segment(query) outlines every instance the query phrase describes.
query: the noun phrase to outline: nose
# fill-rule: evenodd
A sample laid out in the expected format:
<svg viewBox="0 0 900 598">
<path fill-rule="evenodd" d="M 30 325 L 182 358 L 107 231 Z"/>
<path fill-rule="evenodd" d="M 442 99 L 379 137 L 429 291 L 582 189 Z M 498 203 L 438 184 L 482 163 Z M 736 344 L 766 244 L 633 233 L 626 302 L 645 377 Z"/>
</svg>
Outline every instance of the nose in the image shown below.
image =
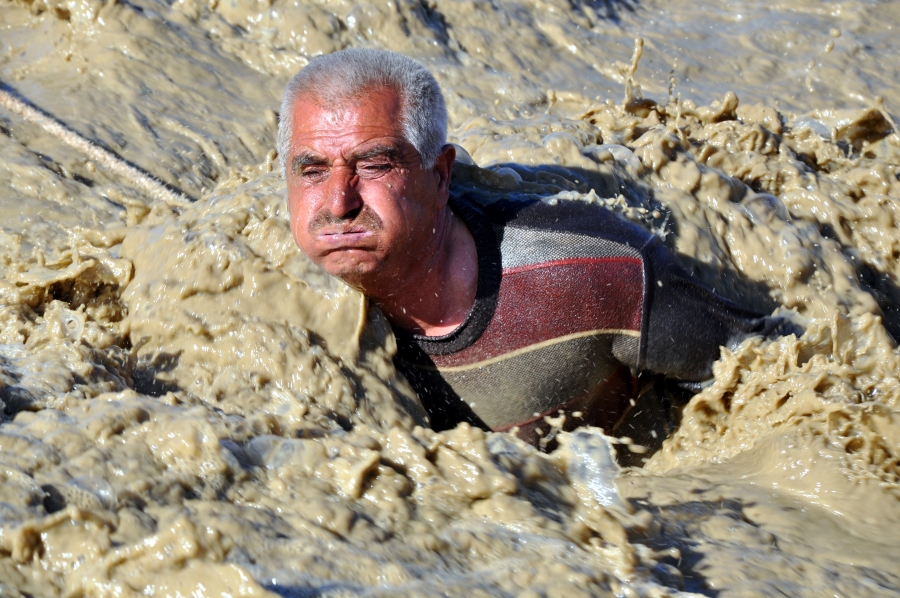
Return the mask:
<svg viewBox="0 0 900 598">
<path fill-rule="evenodd" d="M 363 202 L 358 190 L 358 176 L 352 168 L 342 167 L 335 167 L 328 179 L 326 193 L 327 208 L 332 215 L 341 219 L 351 219 L 360 211 Z"/>
</svg>

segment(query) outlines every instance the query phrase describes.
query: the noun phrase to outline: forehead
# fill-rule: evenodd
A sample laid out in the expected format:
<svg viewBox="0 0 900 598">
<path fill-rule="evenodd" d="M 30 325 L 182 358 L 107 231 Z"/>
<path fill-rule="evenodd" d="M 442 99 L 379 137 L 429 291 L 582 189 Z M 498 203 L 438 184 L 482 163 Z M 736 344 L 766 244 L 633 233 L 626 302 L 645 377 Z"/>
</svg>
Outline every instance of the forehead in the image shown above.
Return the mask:
<svg viewBox="0 0 900 598">
<path fill-rule="evenodd" d="M 373 90 L 358 98 L 345 101 L 335 105 L 326 105 L 313 99 L 301 98 L 293 105 L 291 155 L 305 150 L 328 155 L 335 153 L 342 154 L 369 142 L 399 144 L 405 139 L 401 122 L 402 116 L 402 104 L 397 92 L 387 88 Z"/>
</svg>

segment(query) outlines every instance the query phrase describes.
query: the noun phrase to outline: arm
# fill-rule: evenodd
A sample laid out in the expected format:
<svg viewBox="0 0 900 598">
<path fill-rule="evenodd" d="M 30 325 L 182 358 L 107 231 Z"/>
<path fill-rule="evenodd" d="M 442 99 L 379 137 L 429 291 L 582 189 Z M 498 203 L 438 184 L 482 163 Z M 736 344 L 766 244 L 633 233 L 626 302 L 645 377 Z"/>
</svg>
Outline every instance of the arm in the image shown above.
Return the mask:
<svg viewBox="0 0 900 598">
<path fill-rule="evenodd" d="M 719 358 L 721 345 L 732 349 L 749 336 L 760 335 L 768 337 L 803 333 L 799 327 L 785 319 L 766 316 L 746 309 L 716 294 L 693 278 L 661 243 L 653 241 L 644 249 L 645 279 L 644 318 L 640 351 L 637 369 L 660 374 L 684 382 L 702 382 L 712 377 L 712 363 Z"/>
</svg>

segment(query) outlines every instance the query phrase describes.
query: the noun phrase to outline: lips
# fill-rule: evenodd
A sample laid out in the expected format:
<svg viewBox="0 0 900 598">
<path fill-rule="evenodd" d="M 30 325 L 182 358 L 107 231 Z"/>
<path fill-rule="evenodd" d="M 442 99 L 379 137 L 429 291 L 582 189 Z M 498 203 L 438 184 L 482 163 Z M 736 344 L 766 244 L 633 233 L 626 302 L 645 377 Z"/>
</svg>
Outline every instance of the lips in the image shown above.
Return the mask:
<svg viewBox="0 0 900 598">
<path fill-rule="evenodd" d="M 325 208 L 321 210 L 307 223 L 307 230 L 310 236 L 314 241 L 317 250 L 322 253 L 344 250 L 366 250 L 374 248 L 376 244 L 371 237 L 384 228 L 384 224 L 378 215 L 365 203 L 361 208 L 343 217 L 338 217 Z"/>
<path fill-rule="evenodd" d="M 344 230 L 320 230 L 316 235 L 318 243 L 324 248 L 329 250 L 352 249 L 360 249 L 367 245 L 364 241 L 373 235 L 373 231 L 359 227 L 352 227 Z"/>
</svg>

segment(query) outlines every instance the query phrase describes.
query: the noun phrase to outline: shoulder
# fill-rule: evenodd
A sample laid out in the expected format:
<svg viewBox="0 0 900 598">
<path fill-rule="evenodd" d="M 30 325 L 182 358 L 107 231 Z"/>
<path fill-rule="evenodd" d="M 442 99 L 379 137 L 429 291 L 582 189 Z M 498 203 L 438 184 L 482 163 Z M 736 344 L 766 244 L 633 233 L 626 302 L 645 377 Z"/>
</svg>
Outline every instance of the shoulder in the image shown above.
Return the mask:
<svg viewBox="0 0 900 598">
<path fill-rule="evenodd" d="M 651 244 L 655 238 L 649 231 L 600 205 L 578 200 L 558 200 L 551 202 L 538 199 L 500 199 L 484 206 L 469 196 L 454 197 L 454 209 L 472 210 L 480 214 L 496 229 L 504 229 L 507 234 L 530 231 L 570 238 L 581 237 L 604 240 L 639 253 Z"/>
</svg>

